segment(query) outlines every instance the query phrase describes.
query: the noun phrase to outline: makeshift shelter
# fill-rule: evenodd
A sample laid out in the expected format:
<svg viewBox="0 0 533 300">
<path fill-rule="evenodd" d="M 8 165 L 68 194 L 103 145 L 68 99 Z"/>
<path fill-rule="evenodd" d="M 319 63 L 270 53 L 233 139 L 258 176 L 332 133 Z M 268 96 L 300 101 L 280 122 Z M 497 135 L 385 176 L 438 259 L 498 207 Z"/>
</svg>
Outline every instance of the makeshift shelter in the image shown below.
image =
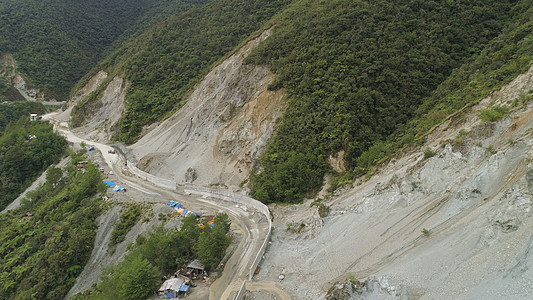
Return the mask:
<svg viewBox="0 0 533 300">
<path fill-rule="evenodd" d="M 78 163 L 76 164 L 78 168 L 81 168 L 87 165 L 88 165 L 89 162 L 87 161 L 78 161 L 80 162 L 76 162 Z"/>
<path fill-rule="evenodd" d="M 184 294 L 188 292 L 190 288 L 191 287 L 185 284 L 183 284 L 180 288 L 178 292 L 178 294 Z"/>
<path fill-rule="evenodd" d="M 94 147 L 90 147 L 87 151 L 93 151 L 96 149 Z"/>
<path fill-rule="evenodd" d="M 186 268 L 189 269 L 199 271 L 204 271 L 205 268 L 203 264 L 199 263 L 200 262 L 196 259 L 195 259 L 188 264 Z"/>
<path fill-rule="evenodd" d="M 193 216 L 197 217 L 199 216 L 195 213 L 191 211 L 188 211 L 185 216 L 186 217 L 188 217 L 190 215 L 195 215 Z"/>
<path fill-rule="evenodd" d="M 175 298 L 177 297 L 179 292 L 187 292 L 189 289 L 189 287 L 184 280 L 177 278 L 172 278 L 167 280 L 162 284 L 162 285 L 158 291 L 159 295 L 163 296 L 167 298 Z"/>
<path fill-rule="evenodd" d="M 122 191 L 126 191 L 127 190 L 123 187 L 116 185 L 115 185 L 112 190 L 116 192 Z"/>
</svg>

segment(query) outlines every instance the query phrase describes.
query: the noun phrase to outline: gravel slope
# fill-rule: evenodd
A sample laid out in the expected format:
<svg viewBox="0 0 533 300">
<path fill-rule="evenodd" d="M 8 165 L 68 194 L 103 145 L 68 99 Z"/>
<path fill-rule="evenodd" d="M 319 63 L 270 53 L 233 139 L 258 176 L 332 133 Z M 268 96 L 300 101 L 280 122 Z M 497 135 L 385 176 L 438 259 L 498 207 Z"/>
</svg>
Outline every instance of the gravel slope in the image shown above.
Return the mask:
<svg viewBox="0 0 533 300">
<path fill-rule="evenodd" d="M 320 219 L 315 208 L 309 208 L 309 202 L 296 206 L 273 206 L 275 227 L 271 249 L 267 253 L 259 280 L 277 280 L 281 273 L 285 278 L 277 283 L 295 299 L 322 299 L 334 283 L 347 277 L 363 280 L 374 274 L 372 285 L 377 287 L 374 293 L 366 293 L 364 299 L 528 299 L 532 296 L 533 228 L 532 208 L 533 204 L 533 104 L 517 108 L 512 114 L 493 124 L 482 124 L 476 114 L 491 103 L 508 104 L 521 94 L 533 90 L 533 67 L 527 73 L 481 102 L 469 112 L 447 121 L 429 136 L 427 144 L 392 160 L 367 181 L 358 182 L 355 187 L 325 201 L 331 210 L 329 216 Z M 437 154 L 429 159 L 424 158 L 423 151 L 428 146 Z M 300 223 L 304 224 L 300 233 L 287 231 L 288 227 L 297 228 Z M 467 131 L 463 136 L 458 134 L 461 129 Z M 460 135 L 462 142 L 452 141 Z M 354 293 L 350 299 L 361 299 Z M 402 295 L 399 290 L 408 290 Z"/>
</svg>

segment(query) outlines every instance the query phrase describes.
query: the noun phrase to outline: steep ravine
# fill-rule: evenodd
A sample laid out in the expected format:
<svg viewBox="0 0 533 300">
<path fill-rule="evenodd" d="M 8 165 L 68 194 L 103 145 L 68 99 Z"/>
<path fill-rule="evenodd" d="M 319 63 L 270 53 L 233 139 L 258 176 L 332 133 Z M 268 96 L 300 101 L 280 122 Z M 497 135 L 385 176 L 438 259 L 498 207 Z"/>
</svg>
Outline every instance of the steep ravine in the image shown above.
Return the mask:
<svg viewBox="0 0 533 300">
<path fill-rule="evenodd" d="M 335 282 L 342 282 L 348 277 L 361 281 L 368 280 L 365 286 L 357 288 L 349 284 L 338 285 L 336 296 L 329 299 L 526 299 L 532 295 L 533 229 L 533 103 L 518 104 L 509 115 L 494 123 L 483 123 L 477 115 L 491 104 L 504 104 L 510 106 L 516 98 L 533 98 L 533 66 L 527 74 L 523 74 L 473 107 L 451 118 L 430 134 L 425 145 L 408 150 L 379 168 L 376 174 L 366 181 L 355 182 L 354 187 L 324 201 L 330 209 L 329 217 L 321 218 L 309 202 L 295 206 L 274 206 L 274 228 L 272 242 L 257 280 L 276 280 L 282 273 L 284 278 L 278 283 L 295 299 L 322 299 Z M 424 157 L 424 150 L 428 147 L 434 151 L 434 157 Z"/>
</svg>

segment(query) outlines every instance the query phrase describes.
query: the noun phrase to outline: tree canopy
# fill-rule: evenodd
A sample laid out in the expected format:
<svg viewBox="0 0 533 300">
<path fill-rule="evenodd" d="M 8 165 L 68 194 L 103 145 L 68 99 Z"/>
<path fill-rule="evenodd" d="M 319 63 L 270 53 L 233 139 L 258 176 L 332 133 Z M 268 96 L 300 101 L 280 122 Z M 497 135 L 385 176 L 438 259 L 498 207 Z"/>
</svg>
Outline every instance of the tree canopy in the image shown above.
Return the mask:
<svg viewBox="0 0 533 300">
<path fill-rule="evenodd" d="M 26 0 L 2 0 L 0 5 L 0 54 L 11 53 L 18 63 L 17 69 L 26 76 L 48 96 L 61 100 L 67 100 L 71 87 L 103 57 L 107 50 L 127 29 L 136 24 L 137 20 L 159 0 L 116 0 L 112 1 L 84 0 L 63 1 L 55 0 L 44 1 Z"/>
<path fill-rule="evenodd" d="M 31 193 L 21 208 L 0 215 L 0 299 L 62 299 L 70 289 L 81 272 L 92 250 L 97 226 L 96 219 L 100 212 L 99 198 L 95 198 L 95 193 L 105 191 L 98 170 L 93 166 L 86 167 L 86 172 L 80 172 L 72 165 L 64 172 L 58 169 L 51 172 L 47 182 L 37 190 Z"/>
<path fill-rule="evenodd" d="M 287 111 L 277 126 L 277 130 L 261 160 L 261 172 L 252 176 L 252 195 L 265 202 L 276 201 L 295 202 L 317 191 L 322 185 L 322 178 L 328 167 L 325 163 L 327 157 L 343 151 L 347 169 L 355 176 L 364 172 L 382 158 L 404 145 L 385 142 L 392 136 L 400 136 L 410 129 L 409 122 L 423 118 L 423 113 L 418 114 L 417 109 L 422 106 L 431 107 L 441 100 L 432 98 L 433 93 L 458 68 L 480 54 L 515 18 L 525 15 L 523 7 L 516 1 L 470 1 L 466 2 L 406 0 L 400 1 L 349 1 L 345 0 L 323 1 L 298 0 L 274 19 L 275 28 L 271 37 L 257 47 L 247 59 L 249 63 L 268 64 L 277 76 L 270 89 L 286 88 L 290 97 Z M 306 159 L 301 159 L 295 169 L 296 155 L 306 155 Z"/>
</svg>

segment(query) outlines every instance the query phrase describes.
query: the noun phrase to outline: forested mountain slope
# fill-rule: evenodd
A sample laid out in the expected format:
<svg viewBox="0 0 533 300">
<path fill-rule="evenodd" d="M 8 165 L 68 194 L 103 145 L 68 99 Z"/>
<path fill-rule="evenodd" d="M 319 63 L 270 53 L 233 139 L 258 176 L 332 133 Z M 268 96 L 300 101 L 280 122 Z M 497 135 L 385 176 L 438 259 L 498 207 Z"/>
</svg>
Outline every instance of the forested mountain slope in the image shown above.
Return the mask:
<svg viewBox="0 0 533 300">
<path fill-rule="evenodd" d="M 294 202 L 313 195 L 321 188 L 325 173 L 333 174 L 332 189 L 367 172 L 381 159 L 424 137 L 430 128 L 467 104 L 475 102 L 526 69 L 531 63 L 531 0 L 511 1 L 471 1 L 467 3 L 432 1 L 320 1 L 302 0 L 256 1 L 220 0 L 198 5 L 184 14 L 173 16 L 157 24 L 120 48 L 100 63 L 81 83 L 89 81 L 90 75 L 102 69 L 110 74 L 107 82 L 74 108 L 73 125 L 82 125 L 98 107 L 98 102 L 109 82 L 118 75 L 132 82 L 126 93 L 126 111 L 118 124 L 115 138 L 128 144 L 137 141 L 146 126 L 168 117 L 183 106 L 185 97 L 192 94 L 195 86 L 214 66 L 259 30 L 272 29 L 272 35 L 247 57 L 248 64 L 267 66 L 277 75 L 269 90 L 286 89 L 289 99 L 287 110 L 276 128 L 276 134 L 270 141 L 258 167 L 250 178 L 251 195 L 265 202 L 279 201 Z M 339 166 L 334 172 L 328 162 L 337 159 Z"/>
<path fill-rule="evenodd" d="M 110 79 L 119 74 L 123 74 L 132 83 L 126 95 L 127 108 L 119 127 L 118 139 L 127 143 L 131 143 L 138 139 L 143 126 L 162 119 L 183 105 L 182 99 L 222 57 L 229 54 L 290 1 L 286 0 L 267 1 L 263 0 L 217 0 L 202 6 L 198 6 L 181 15 L 173 16 L 157 24 L 130 42 L 125 44 L 102 62 L 94 72 L 103 69 L 110 73 Z M 94 105 L 106 84 L 102 84 L 102 88 L 77 107 L 74 125 L 83 124 L 84 116 L 91 116 L 91 105 Z"/>
<path fill-rule="evenodd" d="M 51 168 L 47 175 L 47 182 L 25 199 L 22 209 L 16 209 L 0 215 L 0 299 L 62 299 L 74 283 L 90 255 L 93 245 L 97 226 L 96 219 L 102 210 L 101 199 L 97 194 L 104 192 L 105 188 L 97 168 L 92 165 L 86 168 L 86 172 L 80 172 L 72 162 L 66 170 Z"/>
<path fill-rule="evenodd" d="M 71 89 L 78 80 L 96 64 L 98 60 L 102 59 L 106 49 L 127 29 L 136 23 L 137 19 L 154 6 L 159 0 L 144 0 L 140 1 L 126 0 L 103 1 L 95 0 L 74 0 L 70 1 L 52 0 L 43 1 L 25 0 L 6 0 L 0 2 L 0 54 L 11 53 L 17 61 L 19 71 L 26 76 L 49 97 L 61 100 L 66 100 Z"/>
<path fill-rule="evenodd" d="M 26 115 L 21 117 L 18 121 L 9 123 L 6 129 L 0 127 L 0 188 L 2 192 L 0 195 L 0 210 L 2 210 L 21 193 L 44 171 L 52 164 L 58 162 L 65 152 L 66 144 L 65 140 L 60 136 L 54 132 L 51 124 L 39 122 L 31 122 Z M 0 126 L 4 115 L 8 120 L 12 116 L 24 111 L 24 106 L 10 110 L 6 110 L 0 109 Z"/>
<path fill-rule="evenodd" d="M 322 187 L 322 176 L 329 168 L 325 158 L 340 155 L 348 172 L 344 176 L 350 180 L 366 171 L 380 159 L 411 142 L 449 114 L 485 93 L 527 69 L 531 61 L 531 47 L 526 46 L 531 26 L 531 1 L 473 1 L 458 3 L 451 1 L 312 1 L 302 0 L 293 2 L 290 8 L 275 18 L 276 27 L 271 37 L 250 55 L 249 61 L 258 64 L 268 64 L 278 76 L 270 89 L 287 88 L 290 97 L 288 109 L 262 159 L 262 172 L 252 178 L 252 194 L 263 201 L 297 201 Z M 470 98 L 461 95 L 444 100 L 447 95 L 470 88 Z M 438 104 L 441 111 L 424 120 L 429 108 L 434 108 Z M 451 72 L 463 64 L 462 71 Z M 485 81 L 479 80 L 479 73 L 483 74 Z M 422 105 L 426 108 L 417 112 L 417 108 Z M 439 87 L 451 75 L 450 79 Z"/>
</svg>

